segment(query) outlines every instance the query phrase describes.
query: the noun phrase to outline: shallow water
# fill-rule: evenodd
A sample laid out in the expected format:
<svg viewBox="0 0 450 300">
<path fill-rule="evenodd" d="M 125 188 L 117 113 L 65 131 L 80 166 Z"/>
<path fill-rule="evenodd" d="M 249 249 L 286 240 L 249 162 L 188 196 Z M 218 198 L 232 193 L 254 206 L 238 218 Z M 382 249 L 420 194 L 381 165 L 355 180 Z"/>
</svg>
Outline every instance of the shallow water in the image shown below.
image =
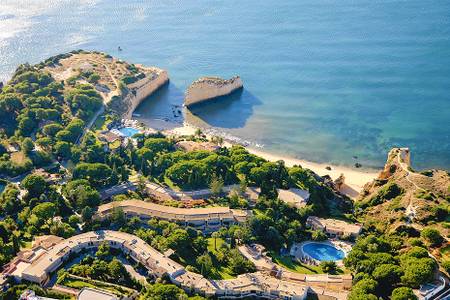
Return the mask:
<svg viewBox="0 0 450 300">
<path fill-rule="evenodd" d="M 5 80 L 20 62 L 35 63 L 53 54 L 80 48 L 100 50 L 133 62 L 159 66 L 169 71 L 172 83 L 137 109 L 143 119 L 158 118 L 174 118 L 172 107 L 181 103 L 184 89 L 199 76 L 210 75 L 229 77 L 239 73 L 246 87 L 241 95 L 195 109 L 187 118 L 197 124 L 216 127 L 232 135 L 263 145 L 266 150 L 321 162 L 351 165 L 357 161 L 366 166 L 381 167 L 391 146 L 407 146 L 411 148 L 414 167 L 421 169 L 435 167 L 450 169 L 450 30 L 450 1 L 315 1 L 288 0 L 284 1 L 131 1 L 105 0 L 27 1 L 5 0 L 0 3 L 0 78 Z M 116 51 L 119 44 L 124 51 Z"/>
</svg>

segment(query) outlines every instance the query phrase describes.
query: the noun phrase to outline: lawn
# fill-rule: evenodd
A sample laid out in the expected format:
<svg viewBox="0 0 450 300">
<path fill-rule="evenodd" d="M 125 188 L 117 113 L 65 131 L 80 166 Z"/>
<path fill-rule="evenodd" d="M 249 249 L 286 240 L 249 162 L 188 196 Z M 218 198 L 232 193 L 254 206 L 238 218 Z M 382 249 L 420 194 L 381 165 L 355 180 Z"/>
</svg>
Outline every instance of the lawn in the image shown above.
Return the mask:
<svg viewBox="0 0 450 300">
<path fill-rule="evenodd" d="M 107 129 L 107 125 L 113 121 L 109 115 L 102 115 L 97 118 L 92 127 L 93 132 L 94 131 L 105 130 Z"/>
<path fill-rule="evenodd" d="M 75 278 L 70 277 L 72 276 L 67 276 L 60 284 L 64 286 L 65 286 L 77 289 L 81 289 L 85 287 L 99 289 L 99 288 L 110 292 L 120 296 L 129 296 L 132 292 L 133 290 L 125 288 L 125 287 L 114 286 L 105 282 L 101 282 L 97 281 L 93 283 L 79 279 Z"/>
<path fill-rule="evenodd" d="M 208 251 L 210 254 L 212 259 L 213 267 L 211 271 L 211 276 L 208 277 L 211 279 L 227 279 L 236 278 L 231 273 L 229 269 L 218 262 L 214 255 L 214 254 L 218 252 L 214 249 L 214 239 L 209 237 L 208 242 Z M 175 259 L 180 263 L 185 266 L 189 265 L 196 266 L 196 262 L 197 254 L 191 252 L 176 250 L 177 257 Z M 217 249 L 226 242 L 223 239 L 217 238 Z"/>
<path fill-rule="evenodd" d="M 273 262 L 291 271 L 302 274 L 322 274 L 323 272 L 319 266 L 311 266 L 299 263 L 300 262 L 293 261 L 291 257 L 287 256 L 281 256 L 273 252 L 270 252 L 270 256 L 272 257 Z"/>
<path fill-rule="evenodd" d="M 294 260 L 289 256 L 281 256 L 271 251 L 268 255 L 272 257 L 272 261 L 277 264 L 291 271 L 302 274 L 322 274 L 324 273 L 321 268 L 320 266 L 312 266 L 300 263 Z M 349 273 L 349 270 L 341 268 L 337 268 L 337 275 L 342 274 Z"/>
<path fill-rule="evenodd" d="M 212 238 L 208 238 L 208 248 L 207 246 L 208 251 L 214 254 L 218 253 L 217 252 L 215 249 L 215 245 L 214 238 L 210 237 Z M 216 241 L 216 245 L 217 249 L 221 249 L 219 248 L 226 242 L 221 238 L 217 238 Z"/>
</svg>

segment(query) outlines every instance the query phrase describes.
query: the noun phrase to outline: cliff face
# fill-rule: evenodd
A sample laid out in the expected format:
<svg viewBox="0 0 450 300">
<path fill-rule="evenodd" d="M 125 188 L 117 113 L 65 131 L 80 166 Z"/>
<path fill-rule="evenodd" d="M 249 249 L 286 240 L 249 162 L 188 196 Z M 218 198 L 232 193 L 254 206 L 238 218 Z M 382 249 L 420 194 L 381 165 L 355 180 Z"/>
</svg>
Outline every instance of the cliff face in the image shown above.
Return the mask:
<svg viewBox="0 0 450 300">
<path fill-rule="evenodd" d="M 124 116 L 128 119 L 132 117 L 133 112 L 142 101 L 156 91 L 156 90 L 169 81 L 169 79 L 167 71 L 154 67 L 146 68 L 147 73 L 145 77 L 131 84 L 127 85 L 128 91 L 127 95 L 123 98 L 123 103 L 125 106 L 125 111 Z"/>
<path fill-rule="evenodd" d="M 394 231 L 401 226 L 407 226 L 412 227 L 419 232 L 423 227 L 432 226 L 440 230 L 443 235 L 447 236 L 450 230 L 442 224 L 448 211 L 448 202 L 450 198 L 450 174 L 442 170 L 430 170 L 416 173 L 410 166 L 410 151 L 406 148 L 395 148 L 390 151 L 384 168 L 373 182 L 367 183 L 356 202 L 357 210 L 366 223 L 374 225 L 380 230 Z"/>
<path fill-rule="evenodd" d="M 189 106 L 203 102 L 211 99 L 229 94 L 243 87 L 243 83 L 239 76 L 235 76 L 227 80 L 215 77 L 203 77 L 193 82 L 188 88 L 185 95 L 185 100 L 184 102 L 186 106 Z"/>
</svg>

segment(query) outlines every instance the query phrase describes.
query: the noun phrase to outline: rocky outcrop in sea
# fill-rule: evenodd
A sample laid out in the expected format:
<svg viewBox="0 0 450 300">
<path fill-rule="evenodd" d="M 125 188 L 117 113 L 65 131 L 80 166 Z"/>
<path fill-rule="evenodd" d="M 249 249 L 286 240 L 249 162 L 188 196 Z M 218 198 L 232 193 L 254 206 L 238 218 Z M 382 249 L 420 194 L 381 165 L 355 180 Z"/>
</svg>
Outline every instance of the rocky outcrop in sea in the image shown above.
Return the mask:
<svg viewBox="0 0 450 300">
<path fill-rule="evenodd" d="M 192 106 L 192 105 L 204 102 L 218 97 L 227 95 L 239 89 L 243 88 L 243 84 L 241 79 L 239 76 L 235 76 L 229 79 L 224 79 L 217 77 L 202 77 L 195 81 L 190 85 L 186 91 L 185 96 L 184 103 L 186 107 Z"/>
</svg>

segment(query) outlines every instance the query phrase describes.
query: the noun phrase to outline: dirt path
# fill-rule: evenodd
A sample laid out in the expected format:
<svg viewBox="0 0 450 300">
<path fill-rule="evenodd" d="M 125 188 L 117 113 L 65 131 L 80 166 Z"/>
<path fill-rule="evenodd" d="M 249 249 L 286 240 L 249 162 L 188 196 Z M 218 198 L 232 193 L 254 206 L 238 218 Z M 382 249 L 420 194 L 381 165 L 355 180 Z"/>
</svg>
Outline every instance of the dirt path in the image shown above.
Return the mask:
<svg viewBox="0 0 450 300">
<path fill-rule="evenodd" d="M 402 170 L 406 172 L 406 180 L 413 185 L 416 189 L 424 191 L 426 190 L 422 188 L 417 185 L 411 178 L 412 175 L 420 175 L 421 174 L 417 174 L 409 170 L 409 166 L 401 160 L 400 155 L 400 153 L 397 154 L 397 159 L 398 163 L 402 169 Z M 416 215 L 416 207 L 414 207 L 412 199 L 412 196 L 410 196 L 410 200 L 405 212 L 406 216 L 408 220 L 407 223 L 410 224 L 414 222 L 414 219 Z"/>
</svg>

